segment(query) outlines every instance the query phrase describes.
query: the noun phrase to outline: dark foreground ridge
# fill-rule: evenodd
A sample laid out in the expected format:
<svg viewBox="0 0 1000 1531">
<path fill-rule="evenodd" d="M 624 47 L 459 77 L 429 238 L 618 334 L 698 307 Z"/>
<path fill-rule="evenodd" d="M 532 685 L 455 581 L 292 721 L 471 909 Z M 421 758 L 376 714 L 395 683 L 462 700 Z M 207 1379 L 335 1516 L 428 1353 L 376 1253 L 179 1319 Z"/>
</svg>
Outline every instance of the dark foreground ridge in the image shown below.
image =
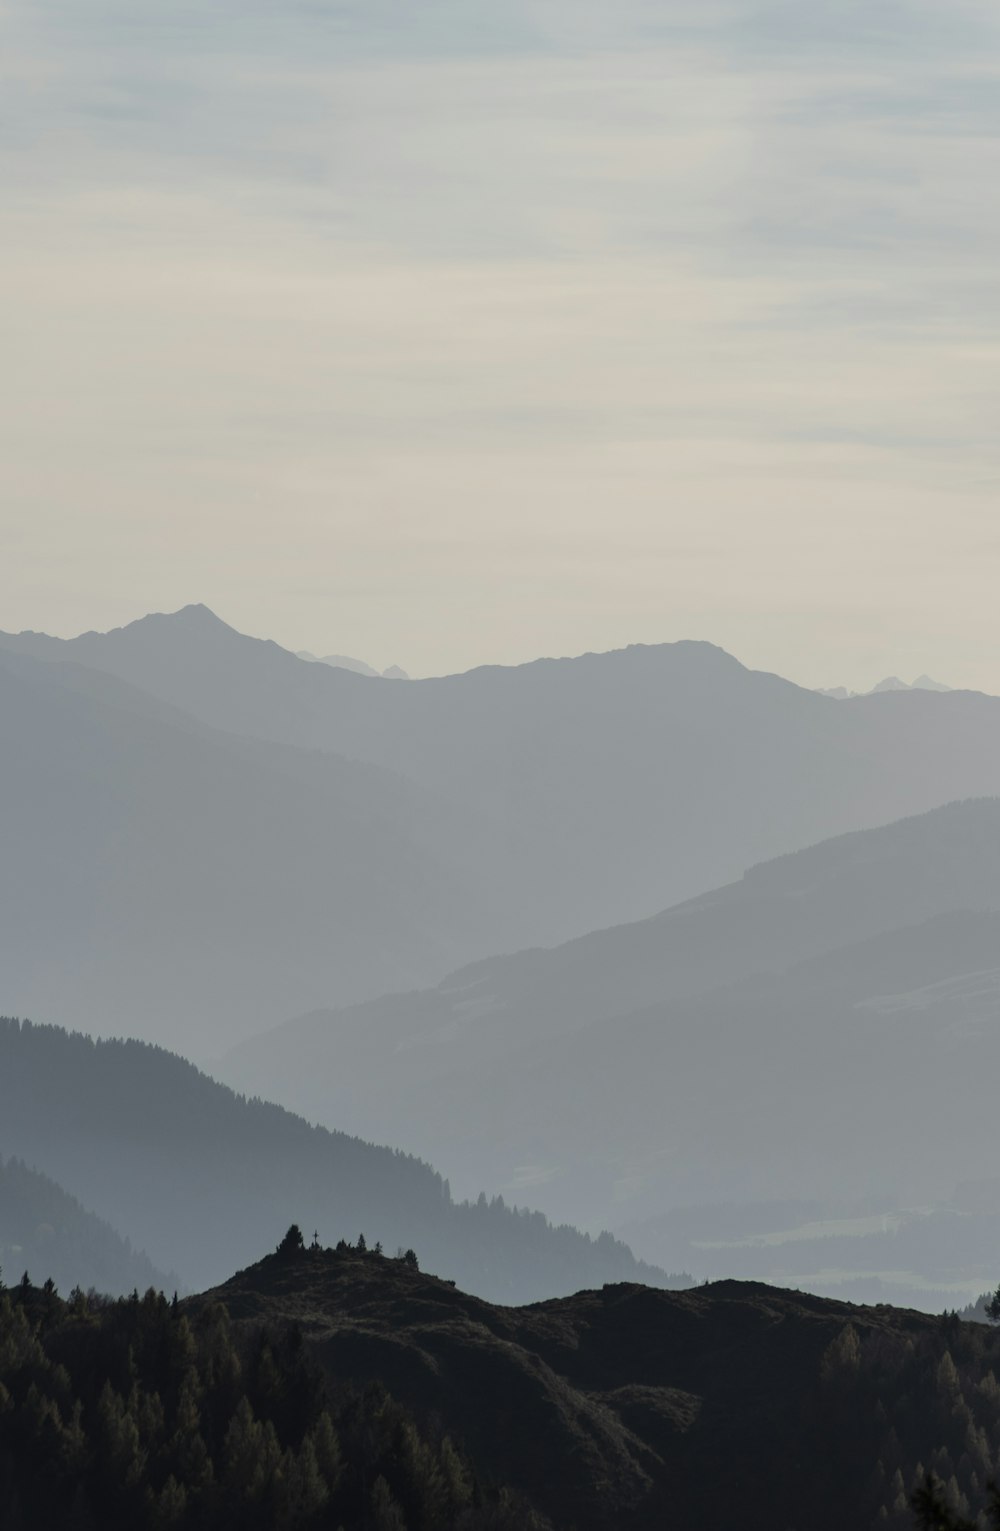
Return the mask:
<svg viewBox="0 0 1000 1531">
<path fill-rule="evenodd" d="M 191 1300 L 192 1313 L 214 1300 L 225 1304 L 237 1328 L 293 1323 L 331 1377 L 378 1378 L 419 1420 L 439 1419 L 487 1482 L 507 1483 L 555 1527 L 587 1531 L 634 1527 L 814 1531 L 913 1526 L 908 1496 L 927 1473 L 943 1480 L 958 1510 L 979 1513 L 997 1468 L 1000 1443 L 1000 1334 L 982 1326 L 891 1308 L 863 1308 L 757 1284 L 725 1282 L 676 1293 L 623 1283 L 524 1308 L 494 1307 L 401 1262 L 364 1252 L 307 1251 L 260 1262 L 206 1297 Z"/>
<path fill-rule="evenodd" d="M 0 1294 L 0 1525 L 7 1531 L 63 1526 L 79 1531 L 227 1531 L 337 1531 L 744 1531 L 914 1531 L 911 1495 L 922 1490 L 961 1516 L 978 1516 L 987 1503 L 1000 1443 L 1000 1334 L 986 1326 L 887 1308 L 862 1308 L 764 1286 L 726 1282 L 678 1293 L 619 1284 L 524 1308 L 495 1307 L 423 1272 L 409 1259 L 349 1247 L 303 1250 L 297 1239 L 215 1290 L 179 1303 L 152 1292 L 114 1301 L 21 1284 Z M 960 1522 L 936 1512 L 920 1523 L 949 1531 Z"/>
</svg>

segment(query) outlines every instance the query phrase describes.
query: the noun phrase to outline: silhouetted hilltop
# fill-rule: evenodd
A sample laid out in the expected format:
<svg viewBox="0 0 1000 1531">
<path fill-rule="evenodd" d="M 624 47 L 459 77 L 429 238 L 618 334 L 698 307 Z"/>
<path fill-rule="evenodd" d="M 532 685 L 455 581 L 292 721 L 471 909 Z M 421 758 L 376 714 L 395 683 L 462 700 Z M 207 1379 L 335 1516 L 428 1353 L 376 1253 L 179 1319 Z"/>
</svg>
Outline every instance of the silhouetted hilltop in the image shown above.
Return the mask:
<svg viewBox="0 0 1000 1531">
<path fill-rule="evenodd" d="M 52 1180 L 25 1165 L 20 1159 L 12 1158 L 5 1162 L 0 1158 L 0 1271 L 9 1285 L 26 1271 L 39 1281 L 51 1278 L 64 1293 L 76 1286 L 116 1296 L 154 1286 L 173 1291 L 179 1285 L 177 1277 L 157 1270 L 143 1253 L 137 1251 L 108 1224 L 85 1209 Z"/>
<path fill-rule="evenodd" d="M 983 1327 L 885 1308 L 863 1309 L 768 1287 L 730 1282 L 673 1294 L 620 1284 L 519 1310 L 492 1307 L 398 1262 L 369 1253 L 308 1252 L 264 1260 L 188 1306 L 193 1316 L 206 1304 L 224 1302 L 238 1330 L 293 1322 L 331 1376 L 361 1382 L 377 1376 L 419 1419 L 437 1418 L 486 1478 L 511 1483 L 560 1528 L 698 1527 L 700 1531 L 772 1531 L 776 1525 L 823 1531 L 910 1526 L 905 1498 L 920 1469 L 932 1469 L 978 1509 L 1000 1442 L 1000 1397 L 992 1374 L 1000 1359 L 1000 1336 Z"/>
<path fill-rule="evenodd" d="M 606 1235 L 594 1240 L 568 1227 L 554 1228 L 540 1213 L 518 1213 L 498 1200 L 456 1205 L 440 1174 L 408 1155 L 311 1125 L 277 1106 L 242 1098 L 174 1055 L 138 1042 L 96 1041 L 55 1028 L 0 1020 L 0 1151 L 20 1154 L 129 1234 L 161 1264 L 176 1267 L 189 1287 L 207 1284 L 266 1244 L 272 1227 L 293 1216 L 328 1239 L 353 1236 L 360 1228 L 389 1247 L 419 1243 L 428 1264 L 486 1295 L 514 1302 L 571 1290 L 582 1279 L 667 1279 L 661 1272 L 635 1261 L 627 1247 Z"/>
</svg>

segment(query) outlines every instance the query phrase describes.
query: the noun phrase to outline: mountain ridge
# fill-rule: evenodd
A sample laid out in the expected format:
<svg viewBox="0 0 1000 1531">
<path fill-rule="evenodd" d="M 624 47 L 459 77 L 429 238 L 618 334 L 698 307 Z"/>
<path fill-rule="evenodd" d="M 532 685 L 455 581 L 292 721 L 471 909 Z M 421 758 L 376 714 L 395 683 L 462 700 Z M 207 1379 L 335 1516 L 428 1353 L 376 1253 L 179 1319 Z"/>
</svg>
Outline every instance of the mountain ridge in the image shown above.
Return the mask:
<svg viewBox="0 0 1000 1531">
<path fill-rule="evenodd" d="M 246 638 L 205 610 L 147 618 L 107 636 L 57 642 L 90 665 L 103 666 L 216 728 L 338 754 L 392 771 L 462 807 L 482 834 L 481 866 L 498 863 L 491 881 L 534 929 L 530 941 L 547 944 L 638 918 L 739 876 L 747 865 L 829 836 L 964 797 L 1000 791 L 1000 701 L 974 693 L 902 693 L 858 700 L 845 708 L 778 676 L 751 670 L 717 646 L 693 640 L 475 670 L 391 687 L 371 687 L 363 677 L 302 661 L 268 640 Z"/>
<path fill-rule="evenodd" d="M 557 1525 L 588 1531 L 680 1525 L 723 1531 L 735 1518 L 754 1531 L 807 1523 L 814 1531 L 903 1523 L 892 1475 L 898 1465 L 911 1482 L 918 1463 L 957 1464 L 966 1437 L 964 1423 L 942 1450 L 956 1392 L 943 1397 L 935 1379 L 952 1363 L 966 1399 L 995 1361 L 997 1336 L 987 1328 L 889 1308 L 862 1308 L 756 1283 L 724 1281 L 669 1294 L 622 1283 L 516 1309 L 484 1304 L 402 1263 L 346 1249 L 266 1258 L 187 1306 L 223 1303 L 237 1326 L 293 1322 L 330 1375 L 360 1377 L 377 1373 L 417 1417 L 440 1417 L 490 1477 L 510 1483 Z M 966 1495 L 983 1492 L 966 1458 L 957 1472 Z M 893 1408 L 898 1389 L 909 1387 L 919 1399 L 905 1414 Z M 995 1428 L 984 1398 L 973 1402 L 988 1432 Z M 889 1407 L 877 1408 L 881 1389 Z"/>
</svg>

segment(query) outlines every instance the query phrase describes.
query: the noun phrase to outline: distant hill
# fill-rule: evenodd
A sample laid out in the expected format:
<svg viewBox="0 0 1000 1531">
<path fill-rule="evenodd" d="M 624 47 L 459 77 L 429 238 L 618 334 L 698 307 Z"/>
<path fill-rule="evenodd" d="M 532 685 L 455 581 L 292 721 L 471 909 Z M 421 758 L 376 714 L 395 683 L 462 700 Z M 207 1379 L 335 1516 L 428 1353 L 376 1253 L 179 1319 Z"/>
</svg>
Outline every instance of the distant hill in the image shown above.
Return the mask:
<svg viewBox="0 0 1000 1531">
<path fill-rule="evenodd" d="M 738 877 L 747 866 L 845 831 L 869 827 L 960 798 L 1000 793 L 1000 700 L 967 692 L 902 691 L 837 703 L 771 675 L 751 671 L 710 643 L 688 642 L 627 649 L 385 686 L 340 668 L 303 661 L 275 644 L 242 636 L 201 606 L 149 617 L 122 629 L 65 642 L 30 634 L 0 638 L 6 652 L 66 660 L 116 676 L 219 730 L 337 754 L 402 777 L 474 824 L 478 895 L 496 897 L 495 939 L 466 955 L 513 949 L 501 912 L 516 910 L 527 935 L 519 944 L 550 944 L 641 917 Z M 368 995 L 399 987 L 396 977 L 373 966 Z M 420 910 L 428 941 L 442 938 L 433 903 Z"/>
<path fill-rule="evenodd" d="M 297 1220 L 330 1241 L 363 1233 L 391 1249 L 419 1243 L 429 1267 L 486 1296 L 514 1303 L 568 1291 L 581 1281 L 669 1279 L 606 1234 L 594 1240 L 568 1227 L 553 1228 L 540 1213 L 517 1213 L 498 1200 L 456 1204 L 441 1177 L 418 1159 L 316 1126 L 264 1101 L 243 1099 L 176 1056 L 139 1042 L 94 1041 L 50 1027 L 3 1020 L 0 1024 L 0 1150 L 23 1156 L 132 1236 L 160 1265 L 176 1267 L 188 1287 L 208 1284 L 267 1244 L 273 1227 Z"/>
<path fill-rule="evenodd" d="M 50 1277 L 64 1294 L 76 1286 L 116 1296 L 154 1286 L 172 1291 L 180 1285 L 176 1276 L 157 1270 L 145 1255 L 137 1251 L 108 1224 L 86 1210 L 53 1181 L 13 1157 L 5 1162 L 0 1158 L 0 1270 L 9 1285 L 27 1271 L 39 1282 Z"/>
<path fill-rule="evenodd" d="M 379 1136 L 388 1126 L 464 1184 L 468 1175 L 581 1224 L 591 1218 L 627 1228 L 647 1256 L 698 1271 L 738 1270 L 802 1281 L 854 1279 L 873 1293 L 883 1272 L 915 1299 L 923 1278 L 931 1301 L 977 1291 L 995 1222 L 974 1222 L 953 1203 L 954 1187 L 990 1159 L 988 1082 L 1000 1060 L 996 1017 L 1000 991 L 1000 801 L 957 804 L 880 829 L 856 833 L 752 869 L 741 881 L 643 922 L 599 932 L 550 951 L 530 951 L 473 965 L 431 989 L 338 1011 L 314 1011 L 238 1048 L 219 1066 L 225 1078 L 250 1090 L 266 1079 L 275 1097 L 317 1118 L 333 1112 L 351 1130 Z M 701 1262 L 681 1219 L 661 1220 L 668 1209 L 773 1201 L 866 1204 L 862 1213 L 781 1211 L 778 1222 L 710 1215 Z M 859 1215 L 870 1243 L 835 1244 L 833 1226 L 798 1234 L 799 1225 L 850 1222 Z M 912 1213 L 937 1205 L 949 1233 L 935 1245 L 933 1229 Z M 957 1118 L 934 1103 L 960 1097 L 970 1105 Z"/>
</svg>

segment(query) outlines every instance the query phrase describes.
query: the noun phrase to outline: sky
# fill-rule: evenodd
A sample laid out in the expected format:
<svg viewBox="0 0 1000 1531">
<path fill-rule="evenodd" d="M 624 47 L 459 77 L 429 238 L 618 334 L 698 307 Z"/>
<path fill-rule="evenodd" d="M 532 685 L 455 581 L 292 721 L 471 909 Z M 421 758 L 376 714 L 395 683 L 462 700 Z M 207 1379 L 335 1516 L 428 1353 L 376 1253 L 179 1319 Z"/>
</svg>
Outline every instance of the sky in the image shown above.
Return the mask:
<svg viewBox="0 0 1000 1531">
<path fill-rule="evenodd" d="M 319 653 L 344 652 L 420 675 L 644 642 L 700 637 L 805 684 L 865 688 L 889 672 L 1000 691 L 1000 197 L 1000 14 L 993 0 L 274 0 L 0 0 L 0 627 L 70 634 L 201 600 L 238 628 Z"/>
</svg>

